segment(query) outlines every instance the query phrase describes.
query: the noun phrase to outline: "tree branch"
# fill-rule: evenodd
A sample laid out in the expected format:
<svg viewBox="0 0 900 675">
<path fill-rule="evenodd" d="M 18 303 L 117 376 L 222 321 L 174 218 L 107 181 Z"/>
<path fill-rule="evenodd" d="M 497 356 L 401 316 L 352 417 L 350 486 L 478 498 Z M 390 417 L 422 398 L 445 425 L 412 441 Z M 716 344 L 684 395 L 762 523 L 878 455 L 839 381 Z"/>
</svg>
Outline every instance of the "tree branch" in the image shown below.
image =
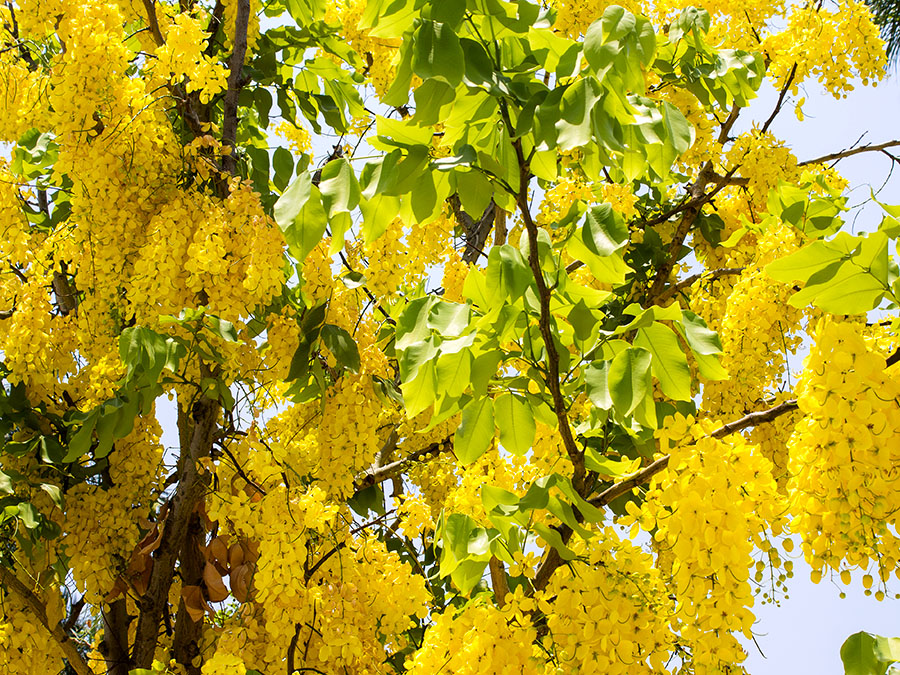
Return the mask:
<svg viewBox="0 0 900 675">
<path fill-rule="evenodd" d="M 204 494 L 207 481 L 199 472 L 199 459 L 209 456 L 214 440 L 219 407 L 217 402 L 204 397 L 192 405 L 193 426 L 189 446 L 180 459 L 178 469 L 180 476 L 163 529 L 161 543 L 155 554 L 152 571 L 146 592 L 139 602 L 140 612 L 134 646 L 134 665 L 138 668 L 150 668 L 158 642 L 159 626 L 163 611 L 167 609 L 169 592 L 174 575 L 174 568 L 188 533 L 188 527 L 191 517 Z"/>
<path fill-rule="evenodd" d="M 393 478 L 400 475 L 411 465 L 452 450 L 453 445 L 450 437 L 416 451 L 406 457 L 383 466 L 371 467 L 358 475 L 354 480 L 354 493 Z"/>
<path fill-rule="evenodd" d="M 798 65 L 797 65 L 796 61 L 793 65 L 788 77 L 782 87 L 774 109 L 769 117 L 761 128 L 761 133 L 765 133 L 774 121 L 776 117 L 780 112 L 787 93 L 796 75 Z"/>
<path fill-rule="evenodd" d="M 528 262 L 535 280 L 540 310 L 538 322 L 541 335 L 545 346 L 547 374 L 545 380 L 552 397 L 553 407 L 558 423 L 559 432 L 568 456 L 573 465 L 572 484 L 581 495 L 586 489 L 586 473 L 583 454 L 578 448 L 570 426 L 566 404 L 561 389 L 559 365 L 559 356 L 554 339 L 554 330 L 550 308 L 551 292 L 545 281 L 538 254 L 538 228 L 531 216 L 528 201 L 528 182 L 531 177 L 521 144 L 521 140 L 516 138 L 513 142 L 520 170 L 519 192 L 515 196 L 526 230 L 529 243 Z M 503 109 L 507 128 L 513 128 L 504 109 Z"/>
<path fill-rule="evenodd" d="M 154 40 L 157 46 L 162 46 L 165 42 L 164 38 L 161 32 L 155 8 L 155 0 L 143 0 L 143 4 L 147 13 L 148 24 Z"/>
<path fill-rule="evenodd" d="M 236 174 L 236 160 L 233 152 L 235 144 L 238 120 L 237 116 L 238 100 L 240 91 L 243 87 L 242 70 L 247 50 L 247 37 L 250 13 L 250 0 L 237 0 L 237 8 L 235 22 L 234 48 L 231 58 L 230 69 L 227 88 L 224 99 L 224 105 L 222 135 L 222 144 L 233 151 L 223 157 L 223 167 L 231 174 Z"/>
<path fill-rule="evenodd" d="M 869 144 L 841 151 L 798 163 L 797 167 L 829 162 L 836 162 L 848 157 L 867 152 L 882 152 L 889 148 L 900 146 L 900 140 L 892 140 L 881 144 L 873 145 Z"/>
<path fill-rule="evenodd" d="M 741 267 L 739 268 L 720 268 L 694 274 L 680 281 L 663 292 L 657 300 L 660 303 L 664 302 L 681 291 L 691 286 L 699 280 L 712 281 L 725 276 L 741 274 L 745 268 Z"/>
<path fill-rule="evenodd" d="M 77 675 L 97 675 L 78 651 L 70 637 L 60 625 L 51 626 L 47 616 L 45 606 L 35 594 L 7 567 L 0 565 L 0 582 L 6 589 L 20 600 L 26 609 L 50 634 L 59 645 L 67 661 Z"/>
<path fill-rule="evenodd" d="M 131 668 L 128 639 L 129 627 L 133 617 L 128 615 L 127 608 L 127 602 L 124 597 L 119 597 L 101 610 L 103 625 L 103 638 L 100 644 L 100 651 L 103 655 L 107 666 L 107 675 L 128 675 Z"/>
<path fill-rule="evenodd" d="M 630 478 L 614 485 L 589 500 L 591 504 L 597 507 L 605 506 L 615 499 L 629 492 L 635 488 L 647 482 L 655 475 L 667 467 L 669 462 L 668 454 L 640 470 Z M 751 412 L 743 417 L 723 425 L 709 434 L 708 438 L 721 438 L 749 427 L 769 422 L 784 414 L 797 409 L 798 405 L 796 399 L 791 399 L 767 410 Z"/>
</svg>

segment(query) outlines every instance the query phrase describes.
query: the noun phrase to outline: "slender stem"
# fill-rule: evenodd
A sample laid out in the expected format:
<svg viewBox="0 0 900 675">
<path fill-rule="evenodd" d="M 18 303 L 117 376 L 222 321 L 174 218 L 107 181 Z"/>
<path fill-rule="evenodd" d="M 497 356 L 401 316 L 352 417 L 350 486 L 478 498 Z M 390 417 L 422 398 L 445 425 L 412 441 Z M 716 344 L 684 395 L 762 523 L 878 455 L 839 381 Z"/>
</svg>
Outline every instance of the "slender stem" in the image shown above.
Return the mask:
<svg viewBox="0 0 900 675">
<path fill-rule="evenodd" d="M 765 133 L 774 121 L 776 117 L 780 112 L 787 93 L 796 75 L 798 65 L 795 61 L 788 76 L 781 89 L 774 109 L 769 117 L 761 128 L 761 132 Z"/>
<path fill-rule="evenodd" d="M 545 281 L 539 258 L 538 229 L 531 215 L 528 203 L 527 188 L 530 177 L 528 166 L 522 150 L 520 139 L 515 139 L 513 145 L 517 155 L 520 169 L 520 183 L 516 201 L 526 228 L 529 244 L 528 262 L 535 280 L 540 309 L 539 328 L 545 346 L 546 356 L 546 383 L 551 395 L 561 437 L 568 456 L 573 465 L 573 485 L 580 494 L 586 489 L 586 474 L 583 454 L 578 448 L 570 426 L 566 404 L 561 389 L 559 362 L 559 356 L 554 339 L 553 321 L 550 309 L 551 291 Z"/>
<path fill-rule="evenodd" d="M 841 151 L 798 163 L 798 166 L 803 166 L 828 162 L 836 162 L 842 159 L 859 154 L 869 152 L 882 152 L 889 148 L 900 146 L 900 140 L 892 140 L 881 144 L 873 145 L 869 144 Z"/>
</svg>

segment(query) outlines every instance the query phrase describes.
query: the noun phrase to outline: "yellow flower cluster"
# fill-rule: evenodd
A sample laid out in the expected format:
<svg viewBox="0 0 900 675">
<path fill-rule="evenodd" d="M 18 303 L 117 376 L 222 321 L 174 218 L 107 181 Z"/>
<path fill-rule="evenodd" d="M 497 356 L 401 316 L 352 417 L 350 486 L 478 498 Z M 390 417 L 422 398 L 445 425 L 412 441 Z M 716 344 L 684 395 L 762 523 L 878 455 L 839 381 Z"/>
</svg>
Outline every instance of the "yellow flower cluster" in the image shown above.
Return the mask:
<svg viewBox="0 0 900 675">
<path fill-rule="evenodd" d="M 295 125 L 284 120 L 276 129 L 276 133 L 285 139 L 290 150 L 297 154 L 309 153 L 312 148 L 310 135 L 307 129 L 300 124 Z"/>
<path fill-rule="evenodd" d="M 538 675 L 538 660 L 533 657 L 536 632 L 529 617 L 525 614 L 533 603 L 520 594 L 508 596 L 506 605 L 501 609 L 479 599 L 473 600 L 458 612 L 451 608 L 432 616 L 433 623 L 427 630 L 421 647 L 406 665 L 409 675 L 436 675 L 440 673 L 453 673 L 459 675 L 478 675 L 485 673 L 500 675 Z"/>
<path fill-rule="evenodd" d="M 29 129 L 43 126 L 42 118 L 46 112 L 43 105 L 42 96 L 46 81 L 44 74 L 39 71 L 30 71 L 11 51 L 0 55 L 0 142 L 9 143 L 14 142 Z"/>
<path fill-rule="evenodd" d="M 553 28 L 567 37 L 575 39 L 582 35 L 593 22 L 602 15 L 604 10 L 611 4 L 619 4 L 633 13 L 646 13 L 642 3 L 631 0 L 613 3 L 606 0 L 550 0 L 546 3 L 557 12 L 557 17 Z"/>
<path fill-rule="evenodd" d="M 448 301 L 453 302 L 464 302 L 463 287 L 469 271 L 469 266 L 458 256 L 451 256 L 449 260 L 445 263 L 443 268 L 441 285 L 443 289 L 443 298 Z"/>
<path fill-rule="evenodd" d="M 358 25 L 367 5 L 366 0 L 342 0 L 330 4 L 326 14 L 326 22 L 340 24 L 345 39 L 361 58 L 365 64 L 365 74 L 379 96 L 384 96 L 393 81 L 396 63 L 399 56 L 400 39 L 371 37 L 368 30 L 359 30 Z"/>
<path fill-rule="evenodd" d="M 746 264 L 728 296 L 725 312 L 716 327 L 721 339 L 723 350 L 721 364 L 730 374 L 729 380 L 707 383 L 703 391 L 704 408 L 719 416 L 742 416 L 745 412 L 746 401 L 765 400 L 779 385 L 786 368 L 788 355 L 796 350 L 802 339 L 799 333 L 804 312 L 786 304 L 792 292 L 790 287 L 774 281 L 765 274 L 764 266 L 775 259 L 796 251 L 802 243 L 799 234 L 786 225 L 775 225 L 757 238 L 754 259 Z"/>
<path fill-rule="evenodd" d="M 365 272 L 366 284 L 371 292 L 380 297 L 394 296 L 401 288 L 411 287 L 424 280 L 433 265 L 451 257 L 452 250 L 450 234 L 452 224 L 449 218 L 442 216 L 426 225 L 414 224 L 409 231 L 405 231 L 403 221 L 396 217 L 388 226 L 383 235 L 365 247 L 365 254 L 368 264 Z"/>
<path fill-rule="evenodd" d="M 264 306 L 281 287 L 283 238 L 278 228 L 264 213 L 258 197 L 247 184 L 234 181 L 230 195 L 224 202 L 203 194 L 176 194 L 168 203 L 161 205 L 148 224 L 147 239 L 135 262 L 128 298 L 139 317 L 148 322 L 163 314 L 177 314 L 183 307 L 195 305 L 197 293 L 206 291 L 210 312 L 234 322 L 245 316 L 256 306 Z M 193 224 L 191 229 L 184 228 L 185 222 Z"/>
<path fill-rule="evenodd" d="M 381 445 L 380 429 L 394 414 L 389 411 L 385 411 L 373 388 L 371 376 L 346 374 L 327 390 L 323 409 L 318 403 L 293 406 L 268 423 L 267 429 L 277 461 L 289 464 L 298 475 L 310 475 L 335 498 L 349 495 L 355 475 L 371 465 Z"/>
<path fill-rule="evenodd" d="M 676 415 L 658 435 L 661 451 L 670 453 L 669 467 L 653 478 L 645 500 L 641 507 L 629 503 L 627 522 L 634 519 L 633 535 L 638 524 L 652 535 L 659 546 L 672 552 L 671 587 L 677 603 L 672 625 L 689 648 L 695 673 L 714 673 L 742 662 L 746 655 L 736 637 L 739 632 L 749 639 L 754 618 L 751 608 L 754 601 L 750 578 L 754 547 L 769 549 L 767 534 L 781 535 L 784 525 L 784 501 L 777 492 L 770 462 L 740 435 L 733 435 L 726 441 L 709 437 L 713 423 L 695 423 L 693 418 Z"/>
<path fill-rule="evenodd" d="M 199 91 L 201 103 L 208 103 L 214 95 L 226 90 L 228 72 L 225 66 L 204 53 L 207 41 L 207 35 L 199 17 L 183 12 L 176 15 L 165 36 L 166 42 L 156 50 L 156 58 L 163 73 L 170 75 L 172 81 L 178 83 L 184 78 L 188 79 L 187 92 Z"/>
<path fill-rule="evenodd" d="M 804 416 L 790 441 L 789 480 L 788 485 L 793 519 L 790 528 L 801 536 L 804 555 L 818 579 L 825 567 L 839 572 L 842 566 L 867 568 L 874 563 L 883 581 L 896 568 L 900 559 L 900 541 L 894 531 L 899 504 L 900 480 L 895 469 L 900 457 L 898 431 L 900 427 L 900 379 L 894 369 L 886 370 L 884 356 L 865 339 L 856 325 L 824 319 L 816 326 L 814 347 L 805 361 L 802 379 L 798 386 L 798 403 Z"/>
<path fill-rule="evenodd" d="M 421 495 L 403 494 L 397 510 L 400 518 L 399 526 L 405 536 L 411 539 L 416 539 L 434 531 L 435 523 L 429 504 Z"/>
<path fill-rule="evenodd" d="M 800 174 L 797 164 L 797 160 L 783 142 L 776 139 L 770 131 L 762 132 L 757 128 L 740 135 L 726 153 L 726 165 L 728 169 L 738 169 L 739 175 L 749 180 L 748 188 L 753 199 L 753 205 L 758 209 L 764 209 L 770 191 L 778 185 L 779 181 L 796 182 Z"/>
<path fill-rule="evenodd" d="M 781 415 L 768 423 L 755 426 L 751 431 L 749 437 L 752 443 L 759 445 L 760 451 L 773 464 L 773 475 L 780 490 L 785 491 L 788 477 L 788 462 L 789 454 L 788 443 L 801 416 L 798 410 Z M 769 405 L 774 407 L 793 397 L 793 392 L 778 393 L 770 400 Z"/>
<path fill-rule="evenodd" d="M 245 447 L 234 448 L 237 455 L 268 490 L 264 496 L 247 497 L 246 491 L 236 490 L 230 499 L 220 491 L 220 498 L 211 500 L 207 513 L 235 536 L 249 538 L 258 543 L 259 557 L 255 564 L 251 601 L 221 630 L 212 629 L 207 639 L 213 652 L 209 673 L 232 673 L 226 668 L 240 664 L 262 670 L 276 670 L 283 662 L 293 640 L 304 646 L 295 652 L 297 668 L 320 669 L 336 667 L 354 672 L 385 673 L 387 651 L 407 647 L 401 635 L 413 625 L 412 616 L 425 617 L 428 597 L 422 578 L 413 574 L 409 566 L 374 537 L 353 538 L 349 532 L 350 518 L 329 502 L 321 487 L 302 488 L 286 487 L 280 468 L 267 453 Z M 221 465 L 217 470 L 220 480 L 227 478 L 228 468 Z"/>
<path fill-rule="evenodd" d="M 791 5 L 787 29 L 770 35 L 763 41 L 762 48 L 771 60 L 768 74 L 779 88 L 784 86 L 793 72 L 789 89 L 796 96 L 800 85 L 809 77 L 817 77 L 822 86 L 837 98 L 843 97 L 854 88 L 852 80 L 861 79 L 864 85 L 880 80 L 885 74 L 887 62 L 883 42 L 878 34 L 878 29 L 866 4 L 855 0 L 850 0 L 836 5 L 834 10 L 815 3 Z"/>
<path fill-rule="evenodd" d="M 75 486 L 67 493 L 63 543 L 67 555 L 71 556 L 70 564 L 76 584 L 85 592 L 87 601 L 98 605 L 112 589 L 118 575 L 126 570 L 133 548 L 141 539 L 144 522 L 161 491 L 164 478 L 163 448 L 159 440 L 161 429 L 153 416 L 136 420 L 136 429 L 128 437 L 116 441 L 109 472 L 109 484 L 101 486 L 82 483 Z"/>
<path fill-rule="evenodd" d="M 247 50 L 245 60 L 246 64 L 252 57 L 253 51 L 258 43 L 260 35 L 260 29 L 259 12 L 262 5 L 261 0 L 250 0 L 250 12 L 247 35 Z M 224 9 L 223 16 L 223 20 L 225 39 L 225 46 L 230 49 L 233 44 L 236 22 L 238 0 L 223 0 Z"/>
<path fill-rule="evenodd" d="M 61 671 L 63 663 L 63 656 L 58 644 L 45 628 L 36 621 L 30 611 L 24 607 L 17 597 L 9 593 L 3 593 L 0 599 L 0 668 L 4 672 L 12 674 L 39 673 L 56 673 Z"/>
<path fill-rule="evenodd" d="M 651 555 L 626 540 L 622 540 L 612 527 L 606 527 L 585 543 L 584 561 L 562 569 L 554 575 L 543 596 L 554 597 L 553 604 L 539 599 L 538 606 L 546 615 L 555 654 L 560 666 L 558 673 L 604 672 L 612 675 L 664 672 L 674 644 L 670 624 L 675 608 L 660 572 L 654 567 Z"/>
</svg>

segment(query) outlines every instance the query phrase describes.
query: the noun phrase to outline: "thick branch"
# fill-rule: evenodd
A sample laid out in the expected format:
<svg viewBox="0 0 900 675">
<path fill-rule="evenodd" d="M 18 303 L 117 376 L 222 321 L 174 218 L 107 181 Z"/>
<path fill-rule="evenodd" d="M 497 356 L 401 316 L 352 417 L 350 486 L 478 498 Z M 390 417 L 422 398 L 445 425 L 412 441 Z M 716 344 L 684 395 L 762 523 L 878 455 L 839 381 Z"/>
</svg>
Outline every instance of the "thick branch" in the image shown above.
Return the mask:
<svg viewBox="0 0 900 675">
<path fill-rule="evenodd" d="M 200 645 L 202 637 L 203 619 L 195 621 L 190 615 L 185 601 L 182 596 L 177 612 L 172 647 L 172 653 L 177 663 L 181 665 L 186 675 L 199 675 L 201 671 L 200 654 Z M 205 560 L 201 547 L 205 544 L 205 531 L 199 514 L 195 511 L 191 516 L 179 558 L 180 562 L 179 571 L 182 587 L 202 585 Z"/>
<path fill-rule="evenodd" d="M 45 606 L 35 594 L 6 567 L 0 564 L 0 581 L 6 589 L 20 600 L 26 609 L 51 635 L 59 645 L 67 661 L 77 675 L 96 675 L 78 651 L 74 643 L 61 625 L 51 625 L 48 619 Z"/>
<path fill-rule="evenodd" d="M 107 667 L 107 675 L 127 675 L 131 669 L 128 640 L 129 626 L 134 617 L 128 615 L 125 597 L 120 597 L 102 609 L 103 631 L 103 638 L 100 644 L 100 650 L 104 657 Z"/>
<path fill-rule="evenodd" d="M 869 144 L 841 151 L 798 163 L 798 166 L 802 166 L 830 162 L 836 162 L 842 159 L 859 154 L 869 152 L 882 152 L 889 148 L 900 146 L 900 139 L 893 140 L 880 144 L 873 145 Z"/>
<path fill-rule="evenodd" d="M 165 42 L 164 38 L 161 32 L 155 8 L 155 0 L 142 0 L 147 13 L 148 23 L 153 38 L 157 46 L 162 46 Z"/>
<path fill-rule="evenodd" d="M 162 535 L 162 542 L 157 550 L 147 591 L 139 603 L 140 611 L 134 649 L 134 666 L 140 668 L 149 668 L 153 660 L 158 640 L 159 626 L 163 612 L 167 610 L 169 591 L 173 579 L 175 565 L 187 536 L 189 522 L 206 489 L 206 481 L 199 471 L 199 459 L 209 455 L 214 441 L 219 407 L 215 401 L 204 398 L 195 403 L 191 412 L 193 425 L 187 453 L 183 453 L 179 463 L 180 478 L 171 502 Z"/>
<path fill-rule="evenodd" d="M 231 58 L 227 89 L 224 100 L 222 144 L 232 150 L 231 154 L 223 156 L 223 165 L 226 171 L 232 174 L 236 173 L 236 162 L 233 151 L 235 146 L 238 119 L 237 119 L 238 97 L 243 86 L 242 73 L 243 65 L 247 50 L 247 36 L 250 13 L 250 0 L 237 0 L 237 9 L 235 21 L 234 49 Z"/>
</svg>

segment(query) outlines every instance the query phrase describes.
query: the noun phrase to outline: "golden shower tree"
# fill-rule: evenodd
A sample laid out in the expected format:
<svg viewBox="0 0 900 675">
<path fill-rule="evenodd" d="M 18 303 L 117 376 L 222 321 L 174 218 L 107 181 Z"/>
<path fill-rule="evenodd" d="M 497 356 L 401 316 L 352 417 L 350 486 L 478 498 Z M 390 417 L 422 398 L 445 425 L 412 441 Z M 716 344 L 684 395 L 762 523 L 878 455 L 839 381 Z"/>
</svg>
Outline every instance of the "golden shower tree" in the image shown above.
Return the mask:
<svg viewBox="0 0 900 675">
<path fill-rule="evenodd" d="M 756 601 L 774 601 L 785 591 L 795 542 L 817 577 L 858 575 L 881 598 L 898 563 L 900 376 L 896 369 L 896 207 L 865 235 L 843 229 L 845 181 L 831 164 L 849 154 L 890 150 L 898 141 L 799 160 L 770 127 L 790 107 L 802 118 L 800 86 L 817 82 L 836 96 L 884 74 L 885 52 L 865 5 L 751 1 L 626 3 L 626 7 L 582 0 L 340 0 L 18 0 L 3 3 L 0 54 L 0 252 L 0 589 L 0 663 L 5 673 L 111 674 L 740 672 Z M 779 92 L 774 109 L 747 111 L 766 78 Z M 787 377 L 792 355 L 809 351 L 799 380 Z"/>
</svg>

